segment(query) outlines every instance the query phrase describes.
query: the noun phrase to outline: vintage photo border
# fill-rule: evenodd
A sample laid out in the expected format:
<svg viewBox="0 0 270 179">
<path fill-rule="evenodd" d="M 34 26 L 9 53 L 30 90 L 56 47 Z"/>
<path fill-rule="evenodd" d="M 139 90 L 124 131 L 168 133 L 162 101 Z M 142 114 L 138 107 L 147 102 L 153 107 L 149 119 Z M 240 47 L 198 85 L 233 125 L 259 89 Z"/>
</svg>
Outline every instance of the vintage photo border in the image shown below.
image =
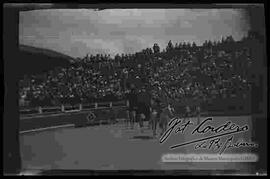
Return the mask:
<svg viewBox="0 0 270 179">
<path fill-rule="evenodd" d="M 269 10 L 262 4 L 242 5 L 244 4 L 210 4 L 186 4 L 182 5 L 174 3 L 163 4 L 159 3 L 154 4 L 147 3 L 135 4 L 83 4 L 79 5 L 75 4 L 52 4 L 4 4 L 3 35 L 3 54 L 4 58 L 3 62 L 4 70 L 4 112 L 3 130 L 4 140 L 3 144 L 4 152 L 4 174 L 11 174 L 18 173 L 21 167 L 19 145 L 19 107 L 17 101 L 18 93 L 18 89 L 16 85 L 17 78 L 23 71 L 23 63 L 15 60 L 19 58 L 18 54 L 18 36 L 19 12 L 37 9 L 68 8 L 94 8 L 98 9 L 115 8 L 195 8 L 231 8 L 248 7 L 253 8 L 259 7 L 264 8 L 265 14 L 269 14 Z M 235 173 L 232 171 L 220 171 L 216 170 L 210 171 L 186 171 L 168 170 L 164 171 L 160 170 L 152 170 L 144 171 L 134 170 L 124 171 L 120 170 L 116 171 L 75 171 L 71 170 L 67 171 L 45 171 L 40 175 L 96 175 L 100 174 L 105 175 L 172 175 L 217 175 L 221 174 L 228 175 Z M 255 127 L 261 131 L 256 133 L 256 140 L 260 143 L 264 144 L 265 148 L 260 151 L 260 155 L 267 156 L 267 129 L 266 130 L 267 123 L 268 89 L 267 77 L 269 76 L 268 71 L 268 62 L 266 57 L 260 64 L 264 70 L 258 70 L 258 76 L 263 76 L 263 86 L 259 86 L 259 88 L 263 89 L 263 97 L 267 97 L 267 101 L 263 100 L 263 111 L 262 115 L 254 115 L 251 117 L 261 121 L 255 123 Z M 257 164 L 256 168 L 266 170 L 267 157 L 265 159 Z M 266 50 L 266 44 L 269 48 L 269 33 L 264 37 L 265 41 L 265 52 Z M 269 17 L 265 15 L 265 22 L 269 24 Z M 257 106 L 259 102 L 254 99 L 253 104 Z M 252 91 L 252 95 L 256 95 L 259 91 Z M 266 27 L 265 32 L 269 31 L 269 27 Z M 266 42 L 266 38 L 268 36 L 268 41 Z M 265 67 L 267 64 L 267 70 Z"/>
</svg>

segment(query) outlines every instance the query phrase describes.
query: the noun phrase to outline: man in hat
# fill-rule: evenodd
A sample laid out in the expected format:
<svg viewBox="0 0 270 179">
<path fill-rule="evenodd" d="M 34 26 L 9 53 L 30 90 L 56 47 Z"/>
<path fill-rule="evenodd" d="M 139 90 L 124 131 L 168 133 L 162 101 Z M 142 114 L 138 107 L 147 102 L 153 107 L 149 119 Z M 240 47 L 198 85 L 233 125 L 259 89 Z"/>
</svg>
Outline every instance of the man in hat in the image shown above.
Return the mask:
<svg viewBox="0 0 270 179">
<path fill-rule="evenodd" d="M 162 110 L 160 114 L 160 118 L 159 122 L 161 130 L 161 134 L 160 134 L 161 136 L 166 132 L 169 121 L 169 120 L 173 118 L 174 114 L 174 110 L 172 106 L 172 104 L 168 103 L 162 103 Z"/>
<path fill-rule="evenodd" d="M 160 115 L 162 111 L 161 101 L 157 96 L 156 98 L 152 98 L 151 101 L 151 118 L 149 122 L 149 127 L 150 125 L 153 131 L 153 136 L 156 136 L 156 129 L 158 122 L 160 119 Z"/>
<path fill-rule="evenodd" d="M 128 116 L 129 120 L 128 118 L 131 127 L 133 130 L 134 126 L 135 120 L 137 108 L 137 94 L 135 89 L 135 85 L 133 84 L 131 84 L 131 89 L 129 93 L 127 94 L 128 108 Z"/>
<path fill-rule="evenodd" d="M 149 121 L 150 119 L 150 111 L 151 97 L 150 93 L 147 91 L 146 90 L 145 86 L 143 86 L 139 94 L 138 95 L 138 111 L 139 117 L 138 115 L 139 120 L 139 124 L 142 129 L 143 125 L 143 121 L 146 120 L 144 121 Z"/>
<path fill-rule="evenodd" d="M 184 121 L 184 122 L 189 119 L 190 116 L 191 118 L 191 109 L 189 105 L 186 105 L 185 108 Z"/>
</svg>

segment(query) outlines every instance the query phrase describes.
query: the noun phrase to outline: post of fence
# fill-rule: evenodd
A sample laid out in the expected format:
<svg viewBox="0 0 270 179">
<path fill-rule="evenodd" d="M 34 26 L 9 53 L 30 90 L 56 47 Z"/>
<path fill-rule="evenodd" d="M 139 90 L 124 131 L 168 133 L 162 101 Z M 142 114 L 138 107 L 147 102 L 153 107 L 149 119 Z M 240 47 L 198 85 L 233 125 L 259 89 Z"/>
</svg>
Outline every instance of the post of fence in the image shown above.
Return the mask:
<svg viewBox="0 0 270 179">
<path fill-rule="evenodd" d="M 79 111 L 83 110 L 82 109 L 82 104 L 79 104 Z"/>
<path fill-rule="evenodd" d="M 112 108 L 112 102 L 110 102 L 110 108 Z"/>
<path fill-rule="evenodd" d="M 39 106 L 38 108 L 39 114 L 42 114 L 42 108 Z"/>
<path fill-rule="evenodd" d="M 61 107 L 61 111 L 64 112 L 65 111 L 64 106 L 62 103 Z"/>
<path fill-rule="evenodd" d="M 97 102 L 95 102 L 95 109 L 97 109 L 98 105 L 97 107 Z"/>
</svg>

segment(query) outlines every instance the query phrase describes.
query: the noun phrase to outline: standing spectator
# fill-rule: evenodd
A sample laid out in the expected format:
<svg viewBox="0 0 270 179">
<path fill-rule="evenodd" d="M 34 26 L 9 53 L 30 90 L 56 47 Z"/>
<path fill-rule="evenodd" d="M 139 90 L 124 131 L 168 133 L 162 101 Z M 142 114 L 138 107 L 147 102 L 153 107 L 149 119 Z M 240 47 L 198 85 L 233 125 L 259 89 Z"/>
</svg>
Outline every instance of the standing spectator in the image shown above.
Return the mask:
<svg viewBox="0 0 270 179">
<path fill-rule="evenodd" d="M 138 95 L 138 108 L 139 120 L 139 124 L 142 130 L 143 124 L 143 122 L 144 120 L 149 121 L 150 119 L 150 111 L 151 97 L 149 93 L 149 92 L 146 91 L 145 86 L 143 86 L 142 89 Z"/>
<path fill-rule="evenodd" d="M 127 94 L 128 108 L 128 118 L 130 125 L 133 130 L 134 126 L 137 110 L 137 94 L 135 88 L 135 87 L 132 83 L 131 88 L 130 92 Z"/>
</svg>

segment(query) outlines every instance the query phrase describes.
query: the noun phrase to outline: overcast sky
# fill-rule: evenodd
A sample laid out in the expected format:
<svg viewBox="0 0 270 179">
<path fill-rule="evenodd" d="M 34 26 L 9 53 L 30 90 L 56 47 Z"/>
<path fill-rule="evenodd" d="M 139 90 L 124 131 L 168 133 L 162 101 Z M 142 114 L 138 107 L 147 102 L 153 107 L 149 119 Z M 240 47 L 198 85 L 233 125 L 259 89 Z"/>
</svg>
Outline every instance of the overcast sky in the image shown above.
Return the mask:
<svg viewBox="0 0 270 179">
<path fill-rule="evenodd" d="M 39 10 L 20 12 L 19 37 L 20 44 L 28 45 L 51 49 L 75 57 L 83 57 L 88 53 L 92 54 L 101 53 L 108 53 L 114 56 L 117 53 L 133 53 L 141 50 L 147 47 L 152 47 L 154 43 L 158 43 L 164 49 L 170 39 L 174 43 L 184 41 L 196 42 L 199 46 L 206 40 L 219 40 L 223 36 L 232 35 L 236 41 L 240 39 L 249 31 L 249 25 L 244 10 L 238 9 L 114 9 L 98 11 L 87 9 L 50 9 L 48 10 Z"/>
</svg>

